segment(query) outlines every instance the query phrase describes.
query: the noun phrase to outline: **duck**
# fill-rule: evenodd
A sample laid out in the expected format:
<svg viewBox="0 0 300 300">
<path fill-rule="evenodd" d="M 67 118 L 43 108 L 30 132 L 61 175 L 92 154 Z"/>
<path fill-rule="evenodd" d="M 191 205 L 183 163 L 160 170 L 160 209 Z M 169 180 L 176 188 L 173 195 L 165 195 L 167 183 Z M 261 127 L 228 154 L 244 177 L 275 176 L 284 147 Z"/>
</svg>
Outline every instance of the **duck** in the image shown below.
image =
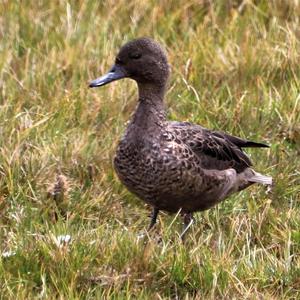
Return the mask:
<svg viewBox="0 0 300 300">
<path fill-rule="evenodd" d="M 89 87 L 93 89 L 124 78 L 132 79 L 137 83 L 138 91 L 138 104 L 118 145 L 114 159 L 114 168 L 120 180 L 128 189 L 132 193 L 152 207 L 151 219 L 148 231 L 156 224 L 159 212 L 180 213 L 183 219 L 183 230 L 181 234 L 182 239 L 194 220 L 194 213 L 206 210 L 213 207 L 233 194 L 245 189 L 254 184 L 272 185 L 272 177 L 260 174 L 253 169 L 249 156 L 244 152 L 243 148 L 269 148 L 267 144 L 248 140 L 219 131 L 211 130 L 189 122 L 171 121 L 167 119 L 164 102 L 170 71 L 166 52 L 159 43 L 148 37 L 142 37 L 130 41 L 123 45 L 117 55 L 113 66 L 106 74 L 90 82 Z"/>
</svg>

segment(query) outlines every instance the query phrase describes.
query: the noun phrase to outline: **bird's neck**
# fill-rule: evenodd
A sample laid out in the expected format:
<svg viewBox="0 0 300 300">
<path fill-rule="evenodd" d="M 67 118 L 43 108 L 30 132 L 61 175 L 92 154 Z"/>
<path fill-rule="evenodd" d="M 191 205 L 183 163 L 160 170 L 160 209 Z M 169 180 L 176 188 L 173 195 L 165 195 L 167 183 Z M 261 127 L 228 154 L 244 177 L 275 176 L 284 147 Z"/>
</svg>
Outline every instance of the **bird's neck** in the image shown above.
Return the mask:
<svg viewBox="0 0 300 300">
<path fill-rule="evenodd" d="M 132 122 L 136 126 L 143 130 L 152 130 L 154 131 L 164 126 L 164 121 L 165 123 L 166 117 L 165 110 L 163 101 L 165 93 L 165 86 L 160 86 L 146 85 L 138 84 L 139 97 L 139 101 L 138 106 L 134 114 Z"/>
</svg>

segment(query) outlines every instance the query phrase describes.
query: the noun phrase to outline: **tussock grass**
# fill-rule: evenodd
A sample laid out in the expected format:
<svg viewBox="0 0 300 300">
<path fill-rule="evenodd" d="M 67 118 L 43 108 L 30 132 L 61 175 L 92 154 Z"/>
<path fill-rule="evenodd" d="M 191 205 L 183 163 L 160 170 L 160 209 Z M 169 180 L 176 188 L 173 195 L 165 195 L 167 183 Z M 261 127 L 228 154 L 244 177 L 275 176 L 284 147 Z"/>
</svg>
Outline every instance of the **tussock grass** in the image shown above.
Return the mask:
<svg viewBox="0 0 300 300">
<path fill-rule="evenodd" d="M 299 1 L 179 1 L 102 1 L 4 1 L 0 3 L 0 235 L 0 299 L 106 299 L 296 299 L 300 297 L 300 171 L 300 58 Z M 186 245 L 182 245 L 178 236 L 181 221 L 175 216 L 162 215 L 153 237 L 138 238 L 148 224 L 149 209 L 120 184 L 112 168 L 112 159 L 115 147 L 135 106 L 136 88 L 132 81 L 125 80 L 91 92 L 87 87 L 88 81 L 108 70 L 119 47 L 129 39 L 145 35 L 153 37 L 166 46 L 173 70 L 167 97 L 170 118 L 190 121 L 270 144 L 270 149 L 249 151 L 258 171 L 273 175 L 276 185 L 270 194 L 261 187 L 254 186 L 210 210 L 197 215 L 197 223 L 189 233 Z"/>
</svg>

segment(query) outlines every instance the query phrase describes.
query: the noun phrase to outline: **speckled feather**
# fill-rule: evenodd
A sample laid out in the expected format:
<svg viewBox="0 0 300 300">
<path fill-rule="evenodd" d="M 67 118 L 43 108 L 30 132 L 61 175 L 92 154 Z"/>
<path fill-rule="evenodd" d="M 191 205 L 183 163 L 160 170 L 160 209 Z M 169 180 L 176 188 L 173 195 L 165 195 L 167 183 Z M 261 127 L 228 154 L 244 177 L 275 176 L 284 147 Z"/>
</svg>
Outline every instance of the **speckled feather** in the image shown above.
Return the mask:
<svg viewBox="0 0 300 300">
<path fill-rule="evenodd" d="M 264 144 L 245 140 L 221 132 L 211 131 L 200 126 L 185 122 L 167 121 L 163 101 L 167 81 L 169 74 L 169 68 L 164 50 L 153 40 L 146 38 L 141 38 L 130 42 L 124 45 L 117 56 L 115 65 L 110 74 L 121 73 L 121 77 L 111 80 L 104 76 L 92 82 L 91 87 L 99 86 L 121 78 L 128 77 L 137 81 L 139 92 L 139 99 L 137 108 L 118 147 L 114 161 L 114 165 L 119 178 L 130 191 L 158 210 L 176 212 L 180 209 L 185 213 L 190 213 L 207 209 L 224 199 L 234 192 L 241 190 L 256 182 L 271 184 L 271 178 L 260 174 L 251 169 L 252 164 L 249 158 L 243 151 L 242 147 L 269 147 Z"/>
<path fill-rule="evenodd" d="M 181 209 L 187 212 L 193 212 L 207 209 L 223 199 L 231 193 L 252 184 L 252 182 L 242 182 L 238 186 L 236 180 L 237 174 L 242 172 L 251 165 L 250 160 L 240 147 L 234 144 L 223 133 L 210 131 L 199 126 L 188 123 L 162 121 L 160 135 L 136 134 L 137 138 L 130 138 L 131 133 L 138 132 L 133 123 L 130 124 L 118 148 L 114 163 L 119 177 L 129 190 L 151 205 L 166 211 L 175 212 Z"/>
</svg>

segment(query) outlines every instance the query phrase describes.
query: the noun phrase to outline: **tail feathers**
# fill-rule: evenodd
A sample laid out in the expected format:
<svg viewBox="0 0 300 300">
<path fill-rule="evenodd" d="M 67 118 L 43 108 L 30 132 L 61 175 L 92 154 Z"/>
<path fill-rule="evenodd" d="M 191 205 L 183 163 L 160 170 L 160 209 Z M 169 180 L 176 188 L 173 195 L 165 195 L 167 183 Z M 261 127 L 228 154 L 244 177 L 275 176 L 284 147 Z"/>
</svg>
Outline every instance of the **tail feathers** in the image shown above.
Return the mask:
<svg viewBox="0 0 300 300">
<path fill-rule="evenodd" d="M 214 135 L 224 139 L 224 138 L 228 140 L 232 143 L 241 148 L 245 148 L 249 147 L 256 148 L 269 148 L 269 146 L 267 144 L 263 143 L 246 140 L 238 137 L 234 136 L 221 132 L 213 132 Z"/>
<path fill-rule="evenodd" d="M 245 144 L 241 145 L 241 147 L 245 147 L 260 148 L 258 147 L 265 148 L 269 148 L 269 146 L 267 144 L 261 143 L 250 141 L 246 141 Z"/>
<path fill-rule="evenodd" d="M 259 173 L 254 171 L 254 175 L 252 177 L 247 180 L 250 182 L 259 183 L 267 185 L 272 185 L 272 177 L 263 175 Z"/>
</svg>

